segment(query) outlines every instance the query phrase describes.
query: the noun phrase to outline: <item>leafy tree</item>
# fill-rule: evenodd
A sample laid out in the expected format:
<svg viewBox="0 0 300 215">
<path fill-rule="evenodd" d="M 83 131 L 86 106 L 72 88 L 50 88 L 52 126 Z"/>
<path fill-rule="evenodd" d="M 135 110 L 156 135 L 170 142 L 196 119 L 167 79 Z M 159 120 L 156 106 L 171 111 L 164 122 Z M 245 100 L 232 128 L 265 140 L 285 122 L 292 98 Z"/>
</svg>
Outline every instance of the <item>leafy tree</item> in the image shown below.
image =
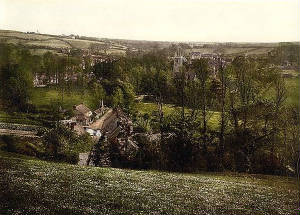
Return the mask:
<svg viewBox="0 0 300 215">
<path fill-rule="evenodd" d="M 106 93 L 104 89 L 100 83 L 95 82 L 92 85 L 91 89 L 90 87 L 90 92 L 92 99 L 92 103 L 94 104 L 92 104 L 94 108 L 99 108 L 101 104 L 101 100 L 104 100 L 106 96 Z"/>
<path fill-rule="evenodd" d="M 196 74 L 197 78 L 196 83 L 194 86 L 198 86 L 197 93 L 199 95 L 200 95 L 199 99 L 197 103 L 199 104 L 198 109 L 200 112 L 201 117 L 202 121 L 201 127 L 201 131 L 203 143 L 205 147 L 208 142 L 208 121 L 211 116 L 211 112 L 209 110 L 213 108 L 214 104 L 214 96 L 212 96 L 211 86 L 211 79 L 210 81 L 211 74 L 211 70 L 210 72 L 208 61 L 205 59 L 199 59 L 201 60 L 197 60 L 192 63 L 192 67 Z"/>
<path fill-rule="evenodd" d="M 220 82 L 220 93 L 218 93 L 218 99 L 217 97 L 218 103 L 218 110 L 220 111 L 219 130 L 218 136 L 219 138 L 219 143 L 216 150 L 220 160 L 223 160 L 224 156 L 225 148 L 225 137 L 226 129 L 228 125 L 228 106 L 226 105 L 228 96 L 228 72 L 225 66 L 225 62 L 221 59 L 219 59 L 218 62 L 218 74 Z"/>
<path fill-rule="evenodd" d="M 274 145 L 277 141 L 277 137 L 278 131 L 275 125 L 277 117 L 283 104 L 285 90 L 280 79 L 279 72 L 250 58 L 239 57 L 234 60 L 230 69 L 230 74 L 228 77 L 229 103 L 230 117 L 233 135 L 233 139 L 230 140 L 232 149 L 236 154 L 237 163 L 244 163 L 247 165 L 241 169 L 251 171 L 253 168 L 251 160 L 257 151 L 258 152 L 262 147 L 266 147 L 271 151 L 271 155 L 274 156 Z M 275 98 L 270 97 L 269 93 L 275 92 Z M 242 156 L 243 160 L 239 160 Z"/>
<path fill-rule="evenodd" d="M 190 171 L 193 169 L 198 169 L 196 160 L 200 155 L 200 150 L 198 144 L 199 139 L 195 136 L 196 126 L 197 128 L 196 122 L 187 118 L 183 119 L 180 117 L 180 113 L 175 113 L 172 115 L 168 116 L 163 119 L 162 126 L 162 134 L 160 148 L 161 152 L 160 157 L 161 168 L 175 171 Z"/>
<path fill-rule="evenodd" d="M 31 61 L 31 56 L 28 50 L 20 50 L 16 48 L 12 47 L 7 47 L 6 53 L 2 57 L 3 60 L 0 69 L 0 74 L 1 88 L 2 97 L 4 100 L 6 105 L 12 109 L 10 110 L 15 110 L 28 111 L 28 104 L 30 100 L 31 94 L 31 90 L 33 86 L 33 80 L 32 67 L 33 61 Z"/>
<path fill-rule="evenodd" d="M 135 107 L 134 108 L 135 100 L 135 93 L 133 87 L 130 83 L 124 82 L 125 83 L 121 83 L 120 89 L 121 87 L 124 99 L 123 102 L 123 107 L 129 111 L 130 112 L 132 112 L 133 111 Z"/>
<path fill-rule="evenodd" d="M 93 71 L 95 75 L 98 80 L 106 79 L 110 81 L 113 81 L 120 77 L 119 70 L 115 69 L 117 66 L 115 62 L 116 61 L 110 60 L 105 60 L 107 61 L 100 62 L 96 64 L 95 63 L 94 70 L 95 71 Z"/>
<path fill-rule="evenodd" d="M 86 135 L 80 135 L 80 136 L 76 134 L 71 130 L 63 125 L 57 124 L 54 128 L 49 130 L 45 133 L 43 137 L 43 141 L 45 148 L 47 158 L 50 159 L 67 162 L 72 163 L 77 163 L 79 159 L 79 152 L 85 152 L 91 150 L 93 143 L 93 141 L 90 136 Z"/>
<path fill-rule="evenodd" d="M 122 107 L 124 103 L 124 96 L 122 91 L 118 86 L 114 91 L 112 97 L 112 106 L 114 107 L 118 107 L 118 106 Z"/>
</svg>

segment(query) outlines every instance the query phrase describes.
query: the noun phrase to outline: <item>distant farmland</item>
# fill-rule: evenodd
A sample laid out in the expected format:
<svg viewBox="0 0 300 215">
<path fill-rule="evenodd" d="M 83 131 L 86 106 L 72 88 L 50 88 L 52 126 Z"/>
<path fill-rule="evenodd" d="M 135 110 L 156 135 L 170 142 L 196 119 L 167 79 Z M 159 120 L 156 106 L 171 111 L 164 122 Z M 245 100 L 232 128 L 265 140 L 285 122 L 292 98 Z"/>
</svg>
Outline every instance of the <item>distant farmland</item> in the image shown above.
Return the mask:
<svg viewBox="0 0 300 215">
<path fill-rule="evenodd" d="M 172 42 L 142 41 L 114 39 L 102 39 L 87 37 L 83 36 L 75 39 L 70 36 L 62 36 L 42 34 L 17 32 L 17 31 L 0 30 L 0 41 L 16 44 L 21 44 L 28 47 L 33 50 L 37 48 L 41 50 L 33 53 L 42 54 L 49 50 L 53 52 L 57 52 L 61 49 L 70 48 L 85 50 L 91 49 L 92 46 L 98 46 L 98 51 L 104 51 L 104 46 L 106 46 L 106 53 L 113 55 L 125 55 L 127 48 L 144 51 L 148 51 L 154 48 L 166 48 L 173 44 Z M 254 55 L 265 55 L 279 45 L 276 43 L 190 43 L 185 45 L 185 51 L 187 54 L 191 52 L 199 52 L 208 54 L 217 53 L 234 56 L 243 54 Z"/>
<path fill-rule="evenodd" d="M 110 53 L 119 55 L 120 54 L 125 54 L 126 46 L 120 46 L 117 42 L 116 44 L 108 41 L 104 42 L 99 40 L 99 41 L 83 39 L 73 39 L 67 36 L 46 35 L 42 34 L 28 33 L 13 31 L 0 30 L 0 41 L 8 43 L 17 44 L 21 44 L 28 47 L 33 50 L 33 53 L 38 54 L 42 54 L 48 51 L 57 52 L 61 49 L 71 48 L 85 50 L 90 49 L 91 46 L 96 45 L 103 45 L 107 43 L 111 44 L 108 47 L 107 52 Z M 35 51 L 37 49 L 40 51 Z"/>
</svg>

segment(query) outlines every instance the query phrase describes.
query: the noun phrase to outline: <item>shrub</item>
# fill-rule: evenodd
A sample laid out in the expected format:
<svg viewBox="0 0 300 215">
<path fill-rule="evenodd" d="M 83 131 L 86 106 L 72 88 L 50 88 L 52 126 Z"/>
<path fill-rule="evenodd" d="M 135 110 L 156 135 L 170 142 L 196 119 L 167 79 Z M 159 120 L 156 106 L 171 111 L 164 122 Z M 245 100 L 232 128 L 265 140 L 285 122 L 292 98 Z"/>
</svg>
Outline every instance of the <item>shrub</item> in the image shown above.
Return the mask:
<svg viewBox="0 0 300 215">
<path fill-rule="evenodd" d="M 89 134 L 85 133 L 87 134 L 79 135 L 79 136 L 77 135 L 74 139 L 73 138 L 71 143 L 70 141 L 70 147 L 72 151 L 81 152 L 89 152 L 94 144 L 94 142 L 92 138 Z"/>
<path fill-rule="evenodd" d="M 220 159 L 216 156 L 214 152 L 210 151 L 208 151 L 205 156 L 206 157 L 207 165 L 207 170 L 210 171 L 219 171 L 221 170 Z"/>
<path fill-rule="evenodd" d="M 198 154 L 197 149 L 194 145 L 194 143 L 190 137 L 183 133 L 179 132 L 174 134 L 169 137 L 162 140 L 162 144 L 161 153 L 163 154 L 162 163 L 164 167 L 168 170 L 177 171 L 188 171 L 192 168 L 194 167 L 193 162 L 193 158 L 197 152 Z"/>
<path fill-rule="evenodd" d="M 144 134 L 139 134 L 135 135 L 134 140 L 138 143 L 139 149 L 139 150 L 136 155 L 136 162 L 138 167 L 144 169 L 155 168 L 159 168 L 159 161 L 160 159 L 159 154 L 160 146 L 159 141 L 160 139 L 153 140 L 151 141 L 149 137 L 150 137 L 150 135 Z"/>
<path fill-rule="evenodd" d="M 9 152 L 17 152 L 16 144 L 17 140 L 16 138 L 12 136 L 4 135 L 3 137 L 2 135 L 2 140 L 4 143 L 4 148 L 3 146 L 4 150 L 5 150 Z"/>
<path fill-rule="evenodd" d="M 33 144 L 29 142 L 22 142 L 24 143 L 20 143 L 16 145 L 16 152 L 18 153 L 27 155 L 32 156 L 36 156 L 38 152 L 38 151 L 37 147 Z"/>
<path fill-rule="evenodd" d="M 239 150 L 234 153 L 234 157 L 235 163 L 236 171 L 241 172 L 246 172 L 247 170 L 248 165 L 247 158 L 244 152 L 240 150 Z"/>
<path fill-rule="evenodd" d="M 79 160 L 79 154 L 78 152 L 70 151 L 66 151 L 68 152 L 60 153 L 58 154 L 55 159 L 56 160 L 63 162 L 65 162 L 73 164 L 77 164 Z"/>
<path fill-rule="evenodd" d="M 71 163 L 73 164 L 78 162 L 79 158 L 79 152 L 82 147 L 82 145 L 84 142 L 83 140 L 87 139 L 87 137 L 81 137 L 75 134 L 73 131 L 62 125 L 57 125 L 54 129 L 48 130 L 44 135 L 43 140 L 45 147 L 46 152 L 46 156 L 48 159 L 66 162 Z"/>
<path fill-rule="evenodd" d="M 30 140 L 23 138 L 11 136 L 2 136 L 0 142 L 3 142 L 1 149 L 11 152 L 18 153 L 31 156 L 38 156 L 38 157 L 43 153 L 39 146 L 32 140 Z"/>
<path fill-rule="evenodd" d="M 234 154 L 230 152 L 225 152 L 223 158 L 223 165 L 224 169 L 231 171 L 235 171 L 236 167 L 235 166 Z"/>
<path fill-rule="evenodd" d="M 16 145 L 16 138 L 12 136 L 5 135 L 1 137 L 2 140 L 4 144 L 3 148 L 5 148 L 3 149 L 9 152 L 17 152 Z"/>
<path fill-rule="evenodd" d="M 252 161 L 252 165 L 253 169 L 251 170 L 255 173 L 268 174 L 281 174 L 283 173 L 283 169 L 278 158 L 273 154 L 271 152 L 265 151 L 259 151 L 255 153 L 251 161 Z"/>
<path fill-rule="evenodd" d="M 207 171 L 208 168 L 206 167 L 208 166 L 207 163 L 208 163 L 206 158 L 203 156 L 199 154 L 199 155 L 195 157 L 194 162 L 194 166 L 197 167 L 193 170 L 196 171 L 194 170 L 203 171 Z"/>
</svg>

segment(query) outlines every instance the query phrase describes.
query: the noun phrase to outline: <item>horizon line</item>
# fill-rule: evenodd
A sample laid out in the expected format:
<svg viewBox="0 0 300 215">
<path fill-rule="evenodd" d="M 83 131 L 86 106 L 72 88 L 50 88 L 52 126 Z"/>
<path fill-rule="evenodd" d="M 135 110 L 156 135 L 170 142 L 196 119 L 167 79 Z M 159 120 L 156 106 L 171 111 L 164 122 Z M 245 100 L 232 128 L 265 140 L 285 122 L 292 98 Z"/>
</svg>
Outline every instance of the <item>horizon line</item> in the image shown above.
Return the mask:
<svg viewBox="0 0 300 215">
<path fill-rule="evenodd" d="M 277 43 L 300 43 L 300 40 L 296 41 L 270 41 L 251 41 L 253 42 L 245 41 L 207 41 L 183 40 L 163 40 L 137 39 L 121 38 L 111 37 L 91 36 L 85 35 L 81 35 L 77 33 L 71 33 L 67 34 L 61 33 L 63 34 L 44 33 L 31 31 L 25 31 L 13 29 L 0 29 L 0 31 L 12 31 L 24 33 L 30 32 L 34 32 L 36 34 L 44 35 L 59 36 L 63 35 L 68 36 L 73 35 L 81 37 L 93 37 L 99 39 L 104 39 L 119 40 L 138 41 L 143 42 L 141 41 L 150 42 L 156 42 L 175 43 L 242 43 L 247 44 L 264 43 L 268 44 Z"/>
</svg>

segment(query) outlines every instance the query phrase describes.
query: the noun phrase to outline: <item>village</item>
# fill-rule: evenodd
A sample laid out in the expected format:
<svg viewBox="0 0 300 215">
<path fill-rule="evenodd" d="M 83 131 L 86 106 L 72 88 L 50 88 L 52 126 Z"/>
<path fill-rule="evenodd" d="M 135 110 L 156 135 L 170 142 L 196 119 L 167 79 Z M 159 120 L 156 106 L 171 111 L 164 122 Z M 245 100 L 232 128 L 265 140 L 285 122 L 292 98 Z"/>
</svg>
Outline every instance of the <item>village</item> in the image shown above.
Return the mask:
<svg viewBox="0 0 300 215">
<path fill-rule="evenodd" d="M 234 0 L 164 0 L 160 1 L 138 0 L 54 0 L 48 1 L 26 0 L 0 0 L 0 215 L 198 215 L 300 215 L 300 55 L 299 26 L 300 0 L 262 0 L 256 1 Z"/>
<path fill-rule="evenodd" d="M 132 149 L 138 150 L 137 144 L 133 141 L 131 137 L 133 130 L 133 126 L 132 122 L 123 112 L 120 108 L 109 108 L 104 106 L 101 100 L 101 107 L 93 111 L 83 104 L 81 104 L 74 106 L 74 116 L 70 119 L 66 120 L 62 120 L 59 122 L 66 126 L 75 132 L 79 135 L 83 135 L 84 133 L 88 133 L 93 139 L 95 143 L 105 139 L 118 145 L 119 149 L 124 151 Z M 79 164 L 84 165 L 94 165 L 87 159 L 91 156 L 92 150 L 91 152 L 83 153 L 79 154 Z M 100 146 L 104 142 L 100 142 Z M 95 147 L 99 147 L 98 145 Z"/>
<path fill-rule="evenodd" d="M 123 111 L 121 107 L 113 107 L 105 106 L 103 99 L 98 102 L 99 104 L 97 109 L 91 110 L 85 103 L 76 104 L 72 107 L 73 117 L 61 119 L 59 122 L 79 135 L 87 134 L 91 136 L 95 144 L 94 149 L 88 152 L 83 152 L 79 154 L 79 165 L 94 165 L 91 159 L 96 148 L 107 142 L 115 144 L 118 148 L 120 152 L 125 153 L 129 150 L 138 151 L 140 146 L 134 139 L 136 133 L 133 132 L 133 121 Z M 188 55 L 182 48 L 178 47 L 173 56 L 168 56 L 169 62 L 172 62 L 172 74 L 173 78 L 181 78 L 182 67 L 188 68 L 184 73 L 184 78 L 188 81 L 197 81 L 198 77 L 193 69 L 190 69 L 193 62 L 201 60 L 207 61 L 210 73 L 208 73 L 214 84 L 214 91 L 220 96 L 222 93 L 222 84 L 220 81 L 220 76 L 219 71 L 224 69 L 233 62 L 234 58 L 215 53 L 190 52 Z M 112 57 L 108 55 L 99 55 L 96 53 L 91 54 L 89 51 L 82 55 L 80 64 L 75 66 L 67 65 L 66 72 L 60 72 L 64 75 L 57 73 L 49 76 L 44 73 L 36 73 L 33 80 L 33 86 L 36 88 L 43 88 L 51 86 L 57 86 L 62 82 L 69 82 L 74 84 L 78 81 L 80 73 L 76 72 L 70 72 L 79 69 L 84 70 L 88 67 L 93 67 L 97 64 L 108 64 L 119 61 L 118 57 Z M 85 75 L 88 82 L 95 80 L 95 73 L 91 71 Z M 281 69 L 289 69 L 292 65 L 285 60 Z M 153 97 L 155 102 L 158 102 L 154 95 L 137 95 L 136 98 Z M 161 104 L 158 104 L 158 114 L 163 115 Z M 281 76 L 290 78 L 290 72 L 284 72 Z M 104 155 L 98 155 L 98 157 L 109 157 L 106 151 Z M 107 166 L 107 164 L 102 163 L 98 163 L 99 166 Z M 89 61 L 83 60 L 89 56 Z M 247 58 L 247 53 L 242 57 Z M 270 68 L 276 67 L 273 64 Z M 153 134 L 150 134 L 150 140 Z M 62 112 L 67 111 L 61 109 Z M 70 53 L 70 50 L 65 53 Z"/>
</svg>

